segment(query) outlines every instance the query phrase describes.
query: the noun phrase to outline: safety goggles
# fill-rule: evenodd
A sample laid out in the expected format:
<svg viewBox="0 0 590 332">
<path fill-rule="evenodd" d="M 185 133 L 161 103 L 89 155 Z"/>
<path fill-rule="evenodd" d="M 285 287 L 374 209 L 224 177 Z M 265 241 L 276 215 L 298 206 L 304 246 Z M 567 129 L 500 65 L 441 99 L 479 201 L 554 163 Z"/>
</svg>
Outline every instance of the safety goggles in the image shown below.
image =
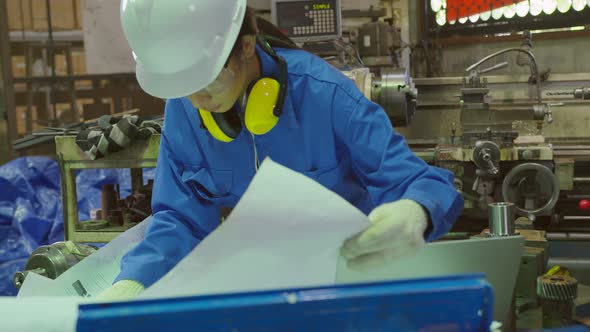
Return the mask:
<svg viewBox="0 0 590 332">
<path fill-rule="evenodd" d="M 217 94 L 221 94 L 230 88 L 235 78 L 235 74 L 232 70 L 227 68 L 223 68 L 214 81 L 206 86 L 206 87 L 198 91 L 198 93 Z"/>
</svg>

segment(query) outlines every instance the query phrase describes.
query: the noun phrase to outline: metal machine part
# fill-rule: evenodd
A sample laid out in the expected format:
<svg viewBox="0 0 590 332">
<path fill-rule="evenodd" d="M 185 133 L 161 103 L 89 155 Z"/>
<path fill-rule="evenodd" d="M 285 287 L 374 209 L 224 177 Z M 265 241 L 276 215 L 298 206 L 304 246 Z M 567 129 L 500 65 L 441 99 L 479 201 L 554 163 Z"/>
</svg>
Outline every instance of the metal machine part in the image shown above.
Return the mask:
<svg viewBox="0 0 590 332">
<path fill-rule="evenodd" d="M 381 75 L 376 77 L 368 68 L 359 68 L 349 71 L 343 71 L 343 74 L 352 79 L 365 97 L 382 106 L 396 127 L 405 127 L 409 125 L 415 113 L 417 92 L 411 78 L 406 69 L 396 69 L 382 68 Z"/>
<path fill-rule="evenodd" d="M 408 73 L 407 69 L 402 68 L 398 69 L 382 68 L 380 76 L 373 78 L 372 90 L 371 94 L 372 100 L 382 106 L 396 127 L 405 127 L 410 124 L 415 113 L 417 92 L 411 78 Z"/>
<path fill-rule="evenodd" d="M 574 90 L 574 96 L 575 98 L 584 99 L 590 99 L 590 87 L 582 87 L 584 88 L 579 88 Z"/>
<path fill-rule="evenodd" d="M 363 61 L 366 66 L 390 66 L 394 65 L 394 59 L 392 56 L 394 48 L 399 48 L 401 44 L 401 39 L 400 34 L 396 31 L 395 27 L 385 22 L 378 21 L 368 23 L 361 26 L 358 32 L 358 37 L 359 53 Z"/>
<path fill-rule="evenodd" d="M 511 236 L 516 234 L 515 232 L 514 204 L 507 202 L 497 202 L 488 204 L 489 214 L 489 224 L 490 236 L 495 237 Z"/>
<path fill-rule="evenodd" d="M 510 202 L 514 203 L 515 211 L 518 215 L 525 216 L 532 220 L 537 216 L 550 214 L 558 201 L 560 190 L 557 178 L 549 168 L 543 165 L 535 163 L 525 163 L 514 167 L 505 177 L 502 186 L 502 196 L 504 201 Z"/>
<path fill-rule="evenodd" d="M 463 86 L 461 89 L 461 99 L 462 103 L 461 105 L 462 109 L 466 109 L 489 110 L 489 99 L 488 94 L 490 90 L 487 87 L 487 80 L 485 77 L 481 77 L 479 71 L 471 71 L 469 76 L 463 78 Z"/>
<path fill-rule="evenodd" d="M 51 279 L 55 279 L 76 264 L 99 249 L 95 247 L 81 244 L 69 241 L 57 242 L 51 245 L 42 246 L 33 251 L 27 262 L 23 271 L 16 272 L 13 278 L 14 287 L 20 288 L 29 273 L 36 273 Z"/>
<path fill-rule="evenodd" d="M 475 181 L 473 183 L 472 190 L 479 194 L 479 198 L 478 203 L 479 209 L 484 211 L 488 208 L 488 204 L 495 201 L 492 195 L 496 186 L 495 179 L 499 173 L 499 164 L 501 156 L 499 147 L 496 143 L 489 141 L 484 141 L 480 140 L 475 143 L 472 156 L 473 161 L 477 168 Z"/>
<path fill-rule="evenodd" d="M 477 167 L 482 170 L 491 175 L 496 175 L 500 172 L 499 168 L 499 164 L 501 156 L 500 150 L 499 146 L 495 143 L 490 141 L 477 141 L 474 148 L 473 153 L 473 160 Z"/>
<path fill-rule="evenodd" d="M 551 275 L 539 277 L 537 281 L 537 293 L 542 302 L 543 320 L 543 328 L 549 328 L 564 327 L 572 324 L 574 313 L 574 305 L 573 301 L 577 296 L 578 282 L 574 277 L 559 275 L 560 276 Z"/>
<path fill-rule="evenodd" d="M 474 132 L 482 132 L 489 128 L 493 131 L 518 131 L 514 126 L 514 122 L 535 120 L 540 121 L 546 119 L 548 124 L 553 122 L 552 109 L 553 104 L 543 104 L 540 86 L 540 76 L 535 58 L 531 51 L 525 48 L 508 48 L 492 54 L 465 69 L 469 76 L 463 78 L 463 85 L 461 89 L 461 107 L 460 120 L 463 131 L 463 135 Z M 481 75 L 509 66 L 506 61 L 485 69 L 477 69 L 483 64 L 489 60 L 510 52 L 518 52 L 518 54 L 527 58 L 528 62 L 520 60 L 519 64 L 529 63 L 533 79 L 529 80 L 529 84 L 535 84 L 536 94 L 532 96 L 526 95 L 526 104 L 517 106 L 509 107 L 497 106 L 495 97 L 492 106 L 490 89 L 487 78 Z M 533 96 L 537 102 L 530 103 Z"/>
<path fill-rule="evenodd" d="M 551 104 L 535 104 L 537 105 L 533 105 L 533 116 L 534 120 L 544 120 L 546 116 L 548 124 L 553 122 L 553 116 L 551 107 L 555 105 Z"/>
</svg>

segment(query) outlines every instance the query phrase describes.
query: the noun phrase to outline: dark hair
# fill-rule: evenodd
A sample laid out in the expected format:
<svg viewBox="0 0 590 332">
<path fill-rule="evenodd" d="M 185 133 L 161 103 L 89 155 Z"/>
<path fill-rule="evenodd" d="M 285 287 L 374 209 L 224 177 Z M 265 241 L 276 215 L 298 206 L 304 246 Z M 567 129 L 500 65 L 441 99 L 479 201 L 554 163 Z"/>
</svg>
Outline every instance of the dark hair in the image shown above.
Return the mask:
<svg viewBox="0 0 590 332">
<path fill-rule="evenodd" d="M 259 17 L 257 17 L 255 11 L 248 5 L 239 34 L 230 54 L 230 56 L 241 53 L 242 47 L 242 37 L 248 35 L 263 36 L 272 47 L 295 48 L 299 47 L 288 37 L 283 33 L 274 25 L 270 22 Z"/>
</svg>

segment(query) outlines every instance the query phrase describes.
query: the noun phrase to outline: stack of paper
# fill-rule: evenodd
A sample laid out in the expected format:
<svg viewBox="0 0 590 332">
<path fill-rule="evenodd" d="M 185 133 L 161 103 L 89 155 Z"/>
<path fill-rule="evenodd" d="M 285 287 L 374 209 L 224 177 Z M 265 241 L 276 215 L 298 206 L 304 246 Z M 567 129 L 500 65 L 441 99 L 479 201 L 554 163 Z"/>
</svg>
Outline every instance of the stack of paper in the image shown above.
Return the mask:
<svg viewBox="0 0 590 332">
<path fill-rule="evenodd" d="M 367 217 L 359 210 L 340 197 L 309 178 L 266 159 L 247 191 L 226 221 L 170 272 L 142 294 L 140 298 L 175 297 L 206 294 L 303 287 L 334 284 L 340 247 L 344 240 L 365 228 L 368 224 Z"/>
</svg>

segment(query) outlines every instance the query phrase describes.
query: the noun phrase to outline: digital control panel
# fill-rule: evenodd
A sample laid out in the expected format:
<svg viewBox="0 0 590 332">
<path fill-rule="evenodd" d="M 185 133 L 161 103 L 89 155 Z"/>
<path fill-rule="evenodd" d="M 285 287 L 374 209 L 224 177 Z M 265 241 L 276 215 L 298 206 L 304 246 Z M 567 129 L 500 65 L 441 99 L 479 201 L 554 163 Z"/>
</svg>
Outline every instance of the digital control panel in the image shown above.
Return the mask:
<svg viewBox="0 0 590 332">
<path fill-rule="evenodd" d="M 286 0 L 273 0 L 271 10 L 274 24 L 286 35 L 296 42 L 318 41 L 322 41 L 335 39 L 341 37 L 341 8 L 339 0 L 318 1 Z"/>
</svg>

